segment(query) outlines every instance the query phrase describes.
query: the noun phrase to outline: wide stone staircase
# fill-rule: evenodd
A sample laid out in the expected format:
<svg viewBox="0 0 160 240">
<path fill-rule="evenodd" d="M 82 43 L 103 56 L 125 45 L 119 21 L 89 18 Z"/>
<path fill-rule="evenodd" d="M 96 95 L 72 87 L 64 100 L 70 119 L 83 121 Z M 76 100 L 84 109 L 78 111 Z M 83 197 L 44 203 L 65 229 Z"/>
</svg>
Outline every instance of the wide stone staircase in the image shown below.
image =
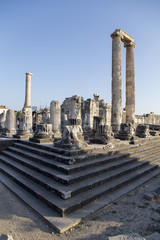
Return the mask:
<svg viewBox="0 0 160 240">
<path fill-rule="evenodd" d="M 0 154 L 0 180 L 32 208 L 60 233 L 77 224 L 85 217 L 108 204 L 116 200 L 152 178 L 160 173 L 160 137 L 154 137 L 140 142 L 137 141 L 135 145 L 124 145 L 117 147 L 112 150 L 104 150 L 100 152 L 94 152 L 92 148 L 86 152 L 82 150 L 69 151 L 62 149 L 56 148 L 52 146 L 42 145 L 23 140 L 19 140 Z"/>
</svg>

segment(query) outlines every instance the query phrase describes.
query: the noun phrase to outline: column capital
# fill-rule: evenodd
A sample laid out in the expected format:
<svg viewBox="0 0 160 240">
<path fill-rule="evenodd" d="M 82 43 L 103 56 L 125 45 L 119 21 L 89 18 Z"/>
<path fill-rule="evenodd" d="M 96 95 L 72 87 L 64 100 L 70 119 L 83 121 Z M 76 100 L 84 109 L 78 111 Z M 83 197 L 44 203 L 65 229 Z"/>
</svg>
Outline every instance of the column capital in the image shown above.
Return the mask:
<svg viewBox="0 0 160 240">
<path fill-rule="evenodd" d="M 28 75 L 32 76 L 32 73 L 26 72 L 26 75 Z"/>
<path fill-rule="evenodd" d="M 123 37 L 123 34 L 121 33 L 121 29 L 117 29 L 110 35 L 112 39 L 113 38 L 119 36 L 121 39 L 122 41 Z"/>
<path fill-rule="evenodd" d="M 135 49 L 136 45 L 135 42 L 131 41 L 127 41 L 125 42 L 124 43 L 124 47 L 126 47 L 133 46 Z"/>
</svg>

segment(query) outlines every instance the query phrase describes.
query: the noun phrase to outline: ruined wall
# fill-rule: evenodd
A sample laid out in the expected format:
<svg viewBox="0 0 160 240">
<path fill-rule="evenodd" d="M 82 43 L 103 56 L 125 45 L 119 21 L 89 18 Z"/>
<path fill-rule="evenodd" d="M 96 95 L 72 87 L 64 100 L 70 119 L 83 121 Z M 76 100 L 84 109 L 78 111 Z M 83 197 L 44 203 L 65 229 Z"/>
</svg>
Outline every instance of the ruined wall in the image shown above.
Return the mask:
<svg viewBox="0 0 160 240">
<path fill-rule="evenodd" d="M 137 115 L 135 117 L 135 121 L 136 125 L 141 124 L 149 124 L 156 125 L 160 125 L 160 115 L 153 114 L 155 113 L 153 112 L 149 113 L 151 114 Z"/>
<path fill-rule="evenodd" d="M 83 101 L 82 110 L 82 125 L 83 129 L 88 130 L 86 129 L 91 129 L 96 128 L 96 124 L 98 124 L 97 121 L 98 121 L 97 117 L 99 117 L 99 102 L 96 102 L 95 99 L 88 99 L 85 101 Z"/>
<path fill-rule="evenodd" d="M 70 124 L 70 123 L 75 124 L 81 124 L 82 120 L 81 119 L 81 104 L 83 100 L 83 98 L 79 96 L 75 95 L 73 96 L 65 99 L 61 107 L 61 118 L 62 126 L 64 126 Z"/>
</svg>

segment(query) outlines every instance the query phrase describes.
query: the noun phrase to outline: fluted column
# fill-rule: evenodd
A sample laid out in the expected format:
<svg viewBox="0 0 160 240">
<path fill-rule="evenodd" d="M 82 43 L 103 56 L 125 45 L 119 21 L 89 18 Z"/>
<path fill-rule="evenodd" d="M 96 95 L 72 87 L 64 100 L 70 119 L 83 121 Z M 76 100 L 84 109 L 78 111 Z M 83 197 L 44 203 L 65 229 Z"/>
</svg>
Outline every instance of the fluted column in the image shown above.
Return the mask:
<svg viewBox="0 0 160 240">
<path fill-rule="evenodd" d="M 121 44 L 122 36 L 119 31 L 116 31 L 111 35 L 112 39 L 112 114 L 111 118 L 112 124 L 112 129 L 114 133 L 118 133 L 120 129 L 120 125 L 122 120 L 122 76 L 121 57 Z"/>
<path fill-rule="evenodd" d="M 31 107 L 31 78 L 32 74 L 30 73 L 26 73 L 26 83 L 25 96 L 25 100 L 24 107 Z"/>
<path fill-rule="evenodd" d="M 134 58 L 134 50 L 135 46 L 136 46 L 134 42 L 127 42 L 123 45 L 126 47 L 126 123 L 132 123 L 133 127 L 135 123 L 135 75 Z"/>
</svg>

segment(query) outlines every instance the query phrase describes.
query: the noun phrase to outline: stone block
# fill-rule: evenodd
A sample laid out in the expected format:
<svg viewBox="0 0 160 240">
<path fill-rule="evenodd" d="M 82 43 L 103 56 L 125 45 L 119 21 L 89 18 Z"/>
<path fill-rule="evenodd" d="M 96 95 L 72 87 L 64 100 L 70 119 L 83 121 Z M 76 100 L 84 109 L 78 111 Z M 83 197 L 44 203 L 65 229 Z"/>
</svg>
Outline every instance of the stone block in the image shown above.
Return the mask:
<svg viewBox="0 0 160 240">
<path fill-rule="evenodd" d="M 146 239 L 142 237 L 137 233 L 133 233 L 131 234 L 117 235 L 118 236 L 109 237 L 108 240 L 146 240 Z"/>
<path fill-rule="evenodd" d="M 11 235 L 3 234 L 0 236 L 0 240 L 13 240 L 13 237 Z"/>
</svg>

